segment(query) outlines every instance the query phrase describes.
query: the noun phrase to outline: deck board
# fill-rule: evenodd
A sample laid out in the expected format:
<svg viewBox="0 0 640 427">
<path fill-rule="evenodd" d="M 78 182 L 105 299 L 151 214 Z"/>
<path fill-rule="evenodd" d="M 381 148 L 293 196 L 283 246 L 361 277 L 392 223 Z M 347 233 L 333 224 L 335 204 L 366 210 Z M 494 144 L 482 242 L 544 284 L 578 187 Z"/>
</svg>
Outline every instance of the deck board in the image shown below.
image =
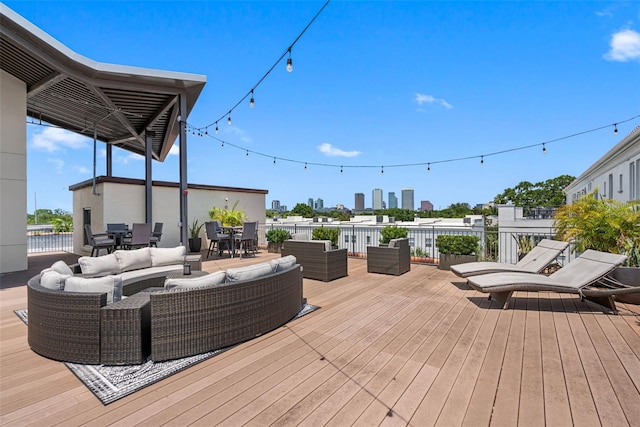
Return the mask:
<svg viewBox="0 0 640 427">
<path fill-rule="evenodd" d="M 305 425 L 466 426 L 535 425 L 638 425 L 640 418 L 640 307 L 619 303 L 620 315 L 604 314 L 598 305 L 568 294 L 516 292 L 505 311 L 449 272 L 425 265 L 412 265 L 411 271 L 399 277 L 366 273 L 366 259 L 348 259 L 349 276 L 327 283 L 304 279 L 304 295 L 310 304 L 321 306 L 319 310 L 104 407 L 62 363 L 50 360 L 33 353 L 27 345 L 27 328 L 12 311 L 27 306 L 25 285 L 0 289 L 0 425 L 182 426 L 187 425 Z M 205 260 L 202 267 L 209 272 L 265 261 L 278 255 L 261 252 L 254 258 Z"/>
</svg>

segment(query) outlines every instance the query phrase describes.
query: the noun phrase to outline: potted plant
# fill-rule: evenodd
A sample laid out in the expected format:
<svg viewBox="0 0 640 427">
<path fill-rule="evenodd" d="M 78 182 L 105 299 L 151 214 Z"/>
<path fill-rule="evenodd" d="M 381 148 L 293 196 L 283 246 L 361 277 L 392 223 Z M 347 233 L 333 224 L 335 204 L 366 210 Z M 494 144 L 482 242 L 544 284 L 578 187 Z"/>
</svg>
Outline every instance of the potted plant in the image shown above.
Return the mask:
<svg viewBox="0 0 640 427">
<path fill-rule="evenodd" d="M 268 230 L 265 234 L 266 239 L 268 243 L 268 253 L 281 253 L 282 243 L 286 240 L 291 239 L 291 235 L 289 231 L 282 229 L 275 228 Z"/>
<path fill-rule="evenodd" d="M 458 264 L 477 261 L 477 254 L 479 250 L 479 237 L 471 235 L 439 235 L 436 240 L 436 246 L 439 250 L 440 256 L 439 264 L 438 268 L 442 270 L 450 270 L 450 266 Z"/>
<path fill-rule="evenodd" d="M 313 229 L 312 234 L 312 240 L 330 240 L 333 248 L 338 248 L 338 237 L 340 232 L 340 228 L 319 227 Z"/>
<path fill-rule="evenodd" d="M 556 229 L 556 239 L 573 242 L 573 251 L 581 253 L 588 249 L 625 255 L 628 257 L 623 267 L 618 267 L 611 275 L 622 283 L 633 286 L 640 286 L 640 201 L 622 202 L 610 199 L 604 200 L 596 198 L 594 193 L 590 193 L 568 205 L 563 206 L 556 211 L 554 218 L 554 225 Z M 622 295 L 616 297 L 619 301 L 640 304 L 640 296 L 634 295 Z"/>
<path fill-rule="evenodd" d="M 188 240 L 189 252 L 201 252 L 201 247 L 202 240 L 200 237 L 200 233 L 205 223 L 200 224 L 198 219 L 194 219 L 190 227 L 189 228 L 189 232 L 190 236 Z"/>
<path fill-rule="evenodd" d="M 209 217 L 213 220 L 219 221 L 222 226 L 241 226 L 248 218 L 246 212 L 242 209 L 236 209 L 239 202 L 240 201 L 236 201 L 231 209 L 225 208 L 213 207 L 209 212 Z"/>
<path fill-rule="evenodd" d="M 381 234 L 380 243 L 383 244 L 387 244 L 393 239 L 403 238 L 407 238 L 408 234 L 408 229 L 403 227 L 399 227 L 395 225 L 393 226 L 386 226 L 381 230 Z"/>
</svg>

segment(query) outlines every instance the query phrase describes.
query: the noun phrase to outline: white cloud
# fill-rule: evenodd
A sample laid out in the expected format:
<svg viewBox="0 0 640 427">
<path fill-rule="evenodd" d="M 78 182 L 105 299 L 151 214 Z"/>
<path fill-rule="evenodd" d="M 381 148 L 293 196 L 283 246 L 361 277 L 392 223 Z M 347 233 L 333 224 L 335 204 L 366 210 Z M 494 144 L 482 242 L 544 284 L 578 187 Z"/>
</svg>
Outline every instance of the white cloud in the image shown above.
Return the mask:
<svg viewBox="0 0 640 427">
<path fill-rule="evenodd" d="M 324 143 L 317 147 L 319 151 L 328 156 L 335 157 L 353 157 L 357 156 L 362 153 L 358 151 L 345 151 L 334 147 L 328 143 Z"/>
<path fill-rule="evenodd" d="M 230 134 L 239 138 L 242 143 L 252 143 L 253 139 L 251 137 L 247 136 L 247 132 L 235 126 L 229 126 L 227 125 L 223 127 L 220 127 L 220 131 L 224 134 Z"/>
<path fill-rule="evenodd" d="M 63 160 L 59 158 L 47 158 L 47 162 L 53 164 L 54 169 L 57 174 L 62 174 L 64 171 L 64 160 Z"/>
<path fill-rule="evenodd" d="M 169 155 L 179 155 L 180 151 L 179 146 L 178 144 L 173 144 L 169 151 Z"/>
<path fill-rule="evenodd" d="M 454 107 L 444 99 L 435 98 L 434 96 L 426 94 L 416 93 L 415 100 L 420 106 L 427 104 L 439 104 L 446 109 L 450 109 Z"/>
<path fill-rule="evenodd" d="M 32 144 L 35 148 L 51 152 L 67 149 L 82 149 L 88 147 L 88 139 L 81 135 L 64 130 L 64 129 L 52 127 L 46 127 L 43 131 L 32 136 Z"/>
<path fill-rule="evenodd" d="M 74 168 L 78 173 L 86 175 L 91 173 L 91 171 L 87 168 L 83 166 L 77 166 Z"/>
<path fill-rule="evenodd" d="M 624 62 L 636 60 L 636 61 L 640 61 L 640 33 L 629 29 L 625 30 L 622 30 L 612 35 L 610 43 L 611 49 L 604 56 L 605 60 Z"/>
<path fill-rule="evenodd" d="M 144 160 L 144 156 L 134 153 L 133 154 L 132 152 L 127 155 L 121 157 L 121 162 L 125 164 L 127 164 L 131 161 L 142 161 Z"/>
</svg>

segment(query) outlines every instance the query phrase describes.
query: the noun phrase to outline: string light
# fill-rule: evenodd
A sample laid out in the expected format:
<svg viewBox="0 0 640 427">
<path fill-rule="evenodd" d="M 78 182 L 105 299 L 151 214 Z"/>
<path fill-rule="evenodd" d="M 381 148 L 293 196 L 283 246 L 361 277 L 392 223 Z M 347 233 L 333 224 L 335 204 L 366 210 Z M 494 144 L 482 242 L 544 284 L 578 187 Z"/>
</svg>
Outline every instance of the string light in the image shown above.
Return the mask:
<svg viewBox="0 0 640 427">
<path fill-rule="evenodd" d="M 614 125 L 614 132 L 613 130 L 614 135 L 618 133 L 617 127 L 617 123 L 615 124 Z"/>
<path fill-rule="evenodd" d="M 293 65 L 291 55 L 291 48 L 288 49 L 289 57 L 286 63 L 286 69 L 290 74 L 293 70 Z"/>
<path fill-rule="evenodd" d="M 542 150 L 543 154 L 546 154 L 547 150 L 546 151 L 545 143 L 542 144 L 543 149 Z"/>
<path fill-rule="evenodd" d="M 276 163 L 276 157 L 274 157 L 273 160 L 273 164 L 275 167 Z"/>
<path fill-rule="evenodd" d="M 215 129 L 215 133 L 218 134 L 219 132 L 218 123 L 216 120 L 215 125 L 216 125 Z"/>
<path fill-rule="evenodd" d="M 230 125 L 232 124 L 231 116 L 230 113 L 227 120 L 227 124 Z"/>
<path fill-rule="evenodd" d="M 245 94 L 233 107 L 229 109 L 227 113 L 223 115 L 209 125 L 210 126 L 215 122 L 224 119 L 225 116 L 229 115 L 246 99 L 250 96 L 250 107 L 253 108 L 255 101 L 253 97 L 253 92 L 266 78 L 276 67 L 279 63 L 280 64 L 287 54 L 289 55 L 286 62 L 286 68 L 288 72 L 293 72 L 293 64 L 291 54 L 292 49 L 329 4 L 331 0 L 326 0 L 324 4 L 307 24 L 294 40 L 278 58 L 273 65 L 269 68 L 252 88 L 252 89 Z M 207 127 L 203 125 L 200 129 Z"/>
<path fill-rule="evenodd" d="M 452 158 L 434 161 L 387 165 L 387 167 L 406 167 L 427 166 L 427 171 L 430 172 L 432 163 L 435 164 L 449 163 L 473 159 L 481 158 L 481 165 L 484 165 L 484 156 L 493 156 L 531 148 L 543 146 L 543 153 L 546 153 L 546 144 L 557 142 L 605 129 L 618 124 L 630 122 L 636 119 L 640 118 L 640 114 L 634 116 L 618 122 L 614 124 L 609 124 L 578 132 L 542 142 L 538 142 L 524 146 L 515 147 L 503 150 L 480 155 L 471 155 L 464 157 Z M 384 166 L 368 165 L 359 165 L 345 166 L 337 164 L 311 162 L 279 157 L 276 157 L 270 154 L 252 151 L 255 155 L 271 158 L 279 159 L 286 162 L 304 164 L 305 170 L 311 165 L 326 167 L 340 168 L 341 175 L 345 168 L 380 168 L 381 173 L 384 174 Z M 218 138 L 214 136 L 209 136 L 213 139 L 219 140 L 223 148 L 225 143 L 246 152 L 247 157 L 250 151 L 246 148 Z M 189 129 L 187 124 L 187 130 Z"/>
<path fill-rule="evenodd" d="M 307 164 L 305 161 L 304 168 L 305 172 L 307 169 Z"/>
<path fill-rule="evenodd" d="M 249 152 L 250 151 L 246 150 L 246 156 L 249 156 Z"/>
</svg>

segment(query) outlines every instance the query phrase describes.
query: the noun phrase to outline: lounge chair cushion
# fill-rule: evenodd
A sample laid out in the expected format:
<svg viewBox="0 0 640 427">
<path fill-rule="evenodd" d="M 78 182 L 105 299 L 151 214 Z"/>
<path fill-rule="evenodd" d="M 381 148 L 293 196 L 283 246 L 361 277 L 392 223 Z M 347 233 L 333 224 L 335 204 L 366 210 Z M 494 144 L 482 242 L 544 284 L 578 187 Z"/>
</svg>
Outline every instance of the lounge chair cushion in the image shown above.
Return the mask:
<svg viewBox="0 0 640 427">
<path fill-rule="evenodd" d="M 149 248 L 151 259 L 151 266 L 154 267 L 168 265 L 179 264 L 183 264 L 185 260 L 186 250 L 185 246 L 178 246 L 173 248 L 161 248 L 153 247 Z"/>
<path fill-rule="evenodd" d="M 73 271 L 72 270 L 63 260 L 58 260 L 60 261 L 55 262 L 51 267 L 52 270 L 56 271 L 61 274 L 66 275 L 73 275 Z"/>
<path fill-rule="evenodd" d="M 269 263 L 261 263 L 240 268 L 236 268 L 228 269 L 226 273 L 227 277 L 227 282 L 235 282 L 254 279 L 266 276 L 273 273 L 273 266 Z"/>
<path fill-rule="evenodd" d="M 91 278 L 87 278 L 72 276 L 66 279 L 64 287 L 64 291 L 69 292 L 102 293 L 107 293 L 107 303 L 113 303 L 121 300 L 122 296 L 122 279 L 118 276 L 110 276 Z"/>
<path fill-rule="evenodd" d="M 120 264 L 115 254 L 110 254 L 98 257 L 92 257 L 84 256 L 79 258 L 78 262 L 81 268 L 82 274 L 86 275 L 103 276 L 111 274 L 117 274 L 121 272 Z"/>
<path fill-rule="evenodd" d="M 399 239 L 391 239 L 389 242 L 387 247 L 392 248 L 399 247 L 398 240 Z"/>
<path fill-rule="evenodd" d="M 40 276 L 40 285 L 46 288 L 54 290 L 63 290 L 66 279 L 72 275 L 68 274 L 62 274 L 56 271 L 51 268 L 43 269 Z"/>
<path fill-rule="evenodd" d="M 273 268 L 273 272 L 278 272 L 286 270 L 290 268 L 295 265 L 297 261 L 296 257 L 292 255 L 288 255 L 283 257 L 274 259 L 269 262 Z"/>
<path fill-rule="evenodd" d="M 167 279 L 164 284 L 165 290 L 178 289 L 183 289 L 206 288 L 215 287 L 224 284 L 226 280 L 226 274 L 223 270 L 200 277 L 191 278 Z"/>
<path fill-rule="evenodd" d="M 114 252 L 119 264 L 121 272 L 123 272 L 151 267 L 152 264 L 150 248 L 146 247 L 140 249 L 130 250 L 118 250 Z"/>
</svg>

